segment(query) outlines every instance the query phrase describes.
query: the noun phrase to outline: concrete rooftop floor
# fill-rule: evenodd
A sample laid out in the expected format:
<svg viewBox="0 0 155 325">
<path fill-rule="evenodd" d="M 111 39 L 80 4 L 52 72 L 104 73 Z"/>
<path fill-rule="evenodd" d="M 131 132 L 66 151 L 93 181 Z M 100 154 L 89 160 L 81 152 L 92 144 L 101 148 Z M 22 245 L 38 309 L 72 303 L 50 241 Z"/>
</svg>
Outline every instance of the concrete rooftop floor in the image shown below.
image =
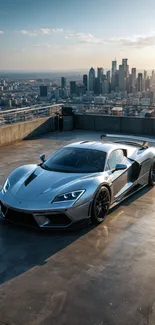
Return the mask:
<svg viewBox="0 0 155 325">
<path fill-rule="evenodd" d="M 89 226 L 83 229 L 72 232 L 62 232 L 54 231 L 46 233 L 11 225 L 0 219 L 0 325 L 50 325 L 54 324 L 73 325 L 134 325 L 155 324 L 155 292 L 154 287 L 155 277 L 155 189 L 148 187 L 124 202 L 110 213 L 105 222 L 97 227 Z M 44 152 L 48 155 L 64 144 L 82 139 L 99 139 L 100 133 L 75 131 L 57 134 L 49 134 L 33 141 L 23 141 L 0 149 L 0 186 L 13 169 L 23 164 L 39 162 L 39 155 Z"/>
</svg>

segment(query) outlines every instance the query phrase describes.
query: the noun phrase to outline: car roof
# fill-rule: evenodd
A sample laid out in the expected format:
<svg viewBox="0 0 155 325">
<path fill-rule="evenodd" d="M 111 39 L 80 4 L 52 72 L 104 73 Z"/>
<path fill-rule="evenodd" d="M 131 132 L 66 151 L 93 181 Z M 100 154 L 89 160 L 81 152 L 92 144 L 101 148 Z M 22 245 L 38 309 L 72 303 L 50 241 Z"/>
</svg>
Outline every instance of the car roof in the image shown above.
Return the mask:
<svg viewBox="0 0 155 325">
<path fill-rule="evenodd" d="M 82 142 L 78 142 L 67 145 L 66 147 L 71 147 L 78 148 L 99 150 L 103 151 L 107 153 L 113 151 L 111 150 L 120 149 L 129 149 L 129 147 L 131 148 L 131 147 L 126 145 L 117 143 L 107 142 L 103 142 L 93 141 L 95 142 L 87 141 L 80 141 Z"/>
</svg>

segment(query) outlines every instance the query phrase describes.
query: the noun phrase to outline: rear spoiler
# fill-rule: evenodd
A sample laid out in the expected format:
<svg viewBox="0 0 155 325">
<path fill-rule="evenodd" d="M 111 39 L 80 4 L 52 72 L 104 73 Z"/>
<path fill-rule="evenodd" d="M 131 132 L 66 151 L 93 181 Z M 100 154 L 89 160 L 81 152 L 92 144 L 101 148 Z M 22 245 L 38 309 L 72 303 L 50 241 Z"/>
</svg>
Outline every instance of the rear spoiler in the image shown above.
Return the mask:
<svg viewBox="0 0 155 325">
<path fill-rule="evenodd" d="M 133 145 L 131 146 L 139 147 L 141 149 L 147 149 L 149 147 L 148 143 L 149 142 L 145 140 L 141 137 L 139 137 L 124 135 L 108 134 L 105 133 L 100 136 L 101 140 L 105 138 L 120 138 L 120 140 L 114 141 L 112 142 L 116 143 L 120 143 L 128 145 Z M 134 138 L 136 141 L 133 141 Z M 139 142 L 136 142 L 137 140 Z M 124 139 L 128 139 L 126 140 Z M 128 140 L 129 139 L 129 142 Z"/>
</svg>

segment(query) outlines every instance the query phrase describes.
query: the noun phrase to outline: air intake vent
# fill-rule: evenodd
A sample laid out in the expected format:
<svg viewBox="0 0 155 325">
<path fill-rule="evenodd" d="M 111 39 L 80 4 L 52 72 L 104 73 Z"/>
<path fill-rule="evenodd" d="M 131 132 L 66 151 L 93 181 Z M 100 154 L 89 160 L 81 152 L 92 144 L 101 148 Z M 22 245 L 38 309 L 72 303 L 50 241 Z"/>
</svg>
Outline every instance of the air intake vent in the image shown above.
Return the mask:
<svg viewBox="0 0 155 325">
<path fill-rule="evenodd" d="M 25 182 L 25 186 L 29 185 L 30 183 L 31 182 L 38 176 L 33 172 L 27 179 Z"/>
</svg>

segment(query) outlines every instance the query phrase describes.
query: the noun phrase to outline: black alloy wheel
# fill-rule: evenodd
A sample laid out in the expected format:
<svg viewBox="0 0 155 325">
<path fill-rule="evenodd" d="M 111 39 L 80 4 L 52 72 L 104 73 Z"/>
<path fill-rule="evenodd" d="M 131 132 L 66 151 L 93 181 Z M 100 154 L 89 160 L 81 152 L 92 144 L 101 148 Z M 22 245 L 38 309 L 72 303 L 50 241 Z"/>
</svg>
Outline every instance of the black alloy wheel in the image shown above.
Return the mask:
<svg viewBox="0 0 155 325">
<path fill-rule="evenodd" d="M 98 224 L 104 221 L 105 218 L 109 210 L 110 202 L 110 193 L 107 187 L 106 186 L 102 186 L 98 191 L 95 196 L 92 206 L 92 212 L 91 217 L 92 221 L 94 224 Z"/>
<path fill-rule="evenodd" d="M 155 157 L 152 161 L 152 162 L 149 175 L 149 183 L 148 181 L 149 185 L 154 186 L 155 186 Z"/>
</svg>

